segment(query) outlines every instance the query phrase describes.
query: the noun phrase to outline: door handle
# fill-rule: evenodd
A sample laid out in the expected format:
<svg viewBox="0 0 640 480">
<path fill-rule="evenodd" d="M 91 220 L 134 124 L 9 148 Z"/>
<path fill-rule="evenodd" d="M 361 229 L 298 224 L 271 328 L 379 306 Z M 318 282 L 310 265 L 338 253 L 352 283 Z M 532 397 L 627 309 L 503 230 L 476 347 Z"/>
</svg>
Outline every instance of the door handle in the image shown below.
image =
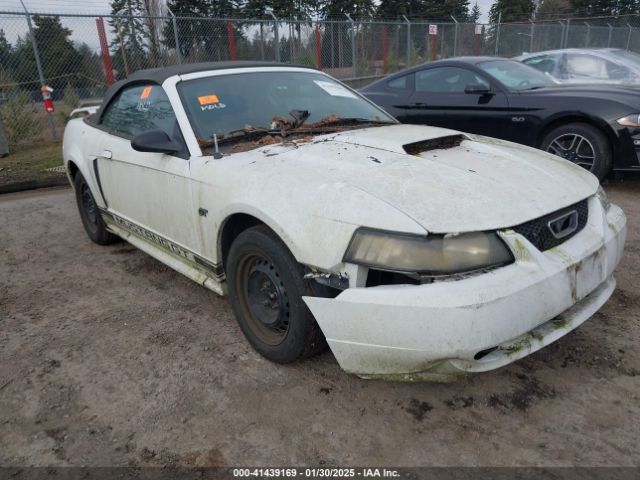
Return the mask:
<svg viewBox="0 0 640 480">
<path fill-rule="evenodd" d="M 107 159 L 112 159 L 112 152 L 109 150 L 103 150 L 102 157 L 103 157 Z"/>
</svg>

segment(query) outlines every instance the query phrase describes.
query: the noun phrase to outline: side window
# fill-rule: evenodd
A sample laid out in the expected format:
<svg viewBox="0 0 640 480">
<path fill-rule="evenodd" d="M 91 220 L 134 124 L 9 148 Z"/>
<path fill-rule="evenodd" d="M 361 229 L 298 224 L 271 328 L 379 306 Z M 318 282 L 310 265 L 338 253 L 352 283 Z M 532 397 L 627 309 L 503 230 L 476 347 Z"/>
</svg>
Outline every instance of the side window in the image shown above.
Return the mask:
<svg viewBox="0 0 640 480">
<path fill-rule="evenodd" d="M 489 87 L 489 83 L 481 77 L 477 75 L 473 72 L 464 68 L 454 67 L 440 67 L 424 70 L 416 73 L 415 82 L 415 88 L 416 92 L 442 93 L 464 93 L 466 87 L 471 84 L 478 84 L 484 86 Z"/>
<path fill-rule="evenodd" d="M 560 59 L 560 54 L 547 54 L 525 59 L 522 62 L 544 73 L 547 73 L 553 75 L 556 70 L 558 63 Z"/>
<path fill-rule="evenodd" d="M 169 136 L 173 136 L 176 125 L 176 118 L 166 94 L 160 85 L 147 85 L 141 84 L 124 89 L 114 98 L 105 111 L 101 124 L 115 132 L 128 137 L 132 137 L 138 134 L 149 130 L 158 129 L 164 130 Z"/>
<path fill-rule="evenodd" d="M 566 72 L 570 78 L 595 78 L 606 79 L 607 77 L 606 61 L 596 56 L 583 54 L 567 54 L 566 61 Z"/>
<path fill-rule="evenodd" d="M 407 85 L 408 75 L 406 75 L 392 80 L 387 83 L 388 87 L 394 89 L 403 89 L 407 88 Z"/>
<path fill-rule="evenodd" d="M 623 65 L 609 61 L 606 61 L 607 71 L 608 75 L 607 76 L 608 79 L 618 81 L 631 79 L 634 75 L 630 69 Z"/>
</svg>

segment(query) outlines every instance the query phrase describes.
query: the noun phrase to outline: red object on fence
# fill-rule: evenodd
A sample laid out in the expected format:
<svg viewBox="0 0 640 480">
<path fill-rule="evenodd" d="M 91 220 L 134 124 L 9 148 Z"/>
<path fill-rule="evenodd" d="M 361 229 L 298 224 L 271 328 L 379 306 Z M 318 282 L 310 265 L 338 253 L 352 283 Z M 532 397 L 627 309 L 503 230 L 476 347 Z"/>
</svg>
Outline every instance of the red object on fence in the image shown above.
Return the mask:
<svg viewBox="0 0 640 480">
<path fill-rule="evenodd" d="M 53 90 L 51 87 L 43 85 L 41 88 L 41 92 L 43 99 L 43 103 L 44 107 L 47 112 L 52 113 L 54 112 L 54 105 L 51 97 L 51 93 Z"/>
<path fill-rule="evenodd" d="M 316 64 L 317 68 L 321 70 L 322 68 L 321 44 L 321 35 L 320 28 L 319 24 L 316 24 L 315 31 L 315 46 L 316 60 Z"/>
<path fill-rule="evenodd" d="M 102 17 L 96 18 L 96 23 L 101 49 L 102 59 L 105 72 L 105 77 L 107 85 L 112 85 L 115 81 L 112 63 L 105 32 L 104 22 Z"/>
<path fill-rule="evenodd" d="M 382 47 L 383 67 L 383 73 L 386 75 L 388 71 L 388 49 L 387 28 L 383 24 L 382 29 L 382 33 L 381 37 L 382 41 Z"/>
<path fill-rule="evenodd" d="M 237 60 L 237 55 L 234 34 L 233 23 L 229 20 L 227 23 L 227 29 L 229 48 L 229 58 L 234 61 Z"/>
</svg>

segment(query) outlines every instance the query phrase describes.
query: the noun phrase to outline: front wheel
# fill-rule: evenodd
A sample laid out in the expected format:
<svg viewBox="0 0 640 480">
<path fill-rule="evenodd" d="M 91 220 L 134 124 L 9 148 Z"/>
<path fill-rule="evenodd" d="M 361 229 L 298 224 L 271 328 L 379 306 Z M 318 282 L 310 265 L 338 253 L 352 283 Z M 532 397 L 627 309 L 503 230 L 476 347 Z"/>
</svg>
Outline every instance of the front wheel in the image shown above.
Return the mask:
<svg viewBox="0 0 640 480">
<path fill-rule="evenodd" d="M 74 183 L 76 200 L 82 223 L 87 234 L 92 241 L 100 245 L 108 245 L 120 241 L 117 236 L 107 231 L 99 210 L 89 186 L 79 171 L 74 178 Z"/>
<path fill-rule="evenodd" d="M 555 128 L 545 136 L 541 144 L 540 148 L 572 162 L 588 170 L 602 180 L 610 172 L 612 161 L 612 154 L 609 142 L 603 132 L 589 124 L 581 123 L 572 123 Z"/>
<path fill-rule="evenodd" d="M 303 270 L 281 240 L 270 230 L 262 225 L 243 231 L 234 241 L 231 247 L 226 268 L 230 302 L 242 331 L 253 347 L 266 358 L 277 363 L 287 363 L 316 354 L 325 348 L 326 342 L 319 327 L 302 298 L 303 295 L 313 295 L 309 283 L 303 279 Z"/>
</svg>

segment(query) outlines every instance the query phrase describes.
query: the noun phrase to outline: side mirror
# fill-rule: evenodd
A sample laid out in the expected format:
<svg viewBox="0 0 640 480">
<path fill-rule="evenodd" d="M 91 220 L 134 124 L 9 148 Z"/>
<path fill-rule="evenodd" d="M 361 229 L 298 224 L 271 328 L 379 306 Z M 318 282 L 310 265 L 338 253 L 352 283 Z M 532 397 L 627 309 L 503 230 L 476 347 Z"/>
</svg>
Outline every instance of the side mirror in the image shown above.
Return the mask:
<svg viewBox="0 0 640 480">
<path fill-rule="evenodd" d="M 160 129 L 154 129 L 136 135 L 131 141 L 131 145 L 134 150 L 142 152 L 149 152 L 171 154 L 175 153 L 181 150 L 181 145 L 176 141 L 170 138 L 166 132 Z"/>
<path fill-rule="evenodd" d="M 492 93 L 490 87 L 484 85 L 478 84 L 470 84 L 465 87 L 465 93 L 468 94 L 478 94 L 480 95 Z"/>
</svg>

